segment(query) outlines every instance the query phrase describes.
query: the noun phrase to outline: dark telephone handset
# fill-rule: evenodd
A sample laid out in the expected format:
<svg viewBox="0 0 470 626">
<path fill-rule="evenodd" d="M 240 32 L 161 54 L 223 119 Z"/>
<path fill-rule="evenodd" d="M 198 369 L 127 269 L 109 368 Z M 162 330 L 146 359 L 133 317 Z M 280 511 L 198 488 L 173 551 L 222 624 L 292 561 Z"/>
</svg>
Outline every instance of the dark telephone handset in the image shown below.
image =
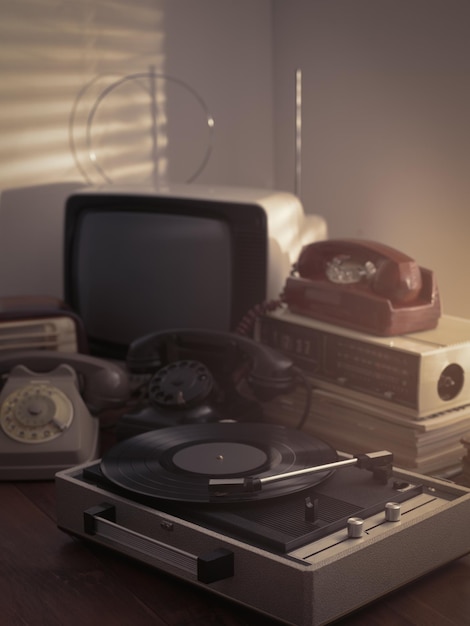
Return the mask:
<svg viewBox="0 0 470 626">
<path fill-rule="evenodd" d="M 147 397 L 143 407 L 137 413 L 121 417 L 118 426 L 118 437 L 122 438 L 143 431 L 179 423 L 200 423 L 227 420 L 257 420 L 262 412 L 259 402 L 269 400 L 277 395 L 290 392 L 298 382 L 299 375 L 291 360 L 273 349 L 248 338 L 227 332 L 193 329 L 175 329 L 150 334 L 134 341 L 130 346 L 127 357 L 127 365 L 131 372 L 151 374 Z M 245 381 L 257 401 L 247 401 L 239 392 L 239 383 Z"/>
<path fill-rule="evenodd" d="M 368 287 L 375 293 L 389 299 L 394 303 L 407 304 L 417 299 L 422 289 L 422 274 L 419 265 L 409 256 L 395 249 L 380 243 L 366 240 L 342 239 L 340 240 L 328 240 L 307 245 L 302 250 L 294 268 L 301 278 L 322 279 L 341 285 L 354 284 L 358 283 Z"/>
<path fill-rule="evenodd" d="M 81 395 L 91 413 L 97 413 L 103 410 L 123 405 L 129 397 L 129 381 L 125 370 L 116 364 L 88 355 L 76 353 L 62 353 L 57 351 L 39 350 L 23 350 L 16 352 L 10 352 L 0 356 L 0 375 L 8 374 L 16 365 L 23 365 L 35 373 L 42 374 L 49 373 L 63 364 L 71 366 L 79 377 Z"/>
<path fill-rule="evenodd" d="M 202 361 L 207 367 L 219 367 L 219 375 L 232 374 L 234 369 L 241 364 L 243 357 L 249 360 L 249 370 L 245 378 L 255 394 L 264 398 L 287 392 L 292 388 L 293 364 L 289 358 L 270 348 L 246 337 L 220 331 L 176 329 L 175 330 L 153 333 L 134 341 L 130 346 L 127 357 L 128 368 L 136 372 L 148 372 L 162 367 L 165 362 L 191 358 Z"/>
</svg>

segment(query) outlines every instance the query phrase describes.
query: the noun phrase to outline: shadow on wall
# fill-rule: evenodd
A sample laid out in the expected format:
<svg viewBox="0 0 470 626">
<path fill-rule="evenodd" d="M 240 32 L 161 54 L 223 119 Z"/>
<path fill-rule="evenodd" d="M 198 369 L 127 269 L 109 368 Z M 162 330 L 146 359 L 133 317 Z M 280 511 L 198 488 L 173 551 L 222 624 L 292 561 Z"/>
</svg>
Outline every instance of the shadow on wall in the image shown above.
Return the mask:
<svg viewBox="0 0 470 626">
<path fill-rule="evenodd" d="M 84 186 L 81 182 L 66 182 L 3 190 L 0 196 L 0 296 L 27 295 L 45 294 L 63 298 L 63 240 L 64 210 L 66 199 L 73 191 Z"/>
</svg>

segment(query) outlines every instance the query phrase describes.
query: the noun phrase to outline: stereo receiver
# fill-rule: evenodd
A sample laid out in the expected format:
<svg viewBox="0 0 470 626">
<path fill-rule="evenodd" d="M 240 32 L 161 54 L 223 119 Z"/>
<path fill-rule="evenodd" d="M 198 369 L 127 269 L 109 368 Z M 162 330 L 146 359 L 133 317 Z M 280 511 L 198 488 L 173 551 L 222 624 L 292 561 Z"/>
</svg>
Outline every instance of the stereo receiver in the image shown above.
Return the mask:
<svg viewBox="0 0 470 626">
<path fill-rule="evenodd" d="M 391 337 L 374 336 L 291 313 L 283 308 L 258 318 L 256 332 L 258 340 L 288 355 L 304 372 L 316 387 L 338 392 L 345 396 L 384 408 L 388 408 L 414 419 L 420 419 L 470 403 L 470 320 L 447 315 L 442 315 L 435 329 Z"/>
</svg>

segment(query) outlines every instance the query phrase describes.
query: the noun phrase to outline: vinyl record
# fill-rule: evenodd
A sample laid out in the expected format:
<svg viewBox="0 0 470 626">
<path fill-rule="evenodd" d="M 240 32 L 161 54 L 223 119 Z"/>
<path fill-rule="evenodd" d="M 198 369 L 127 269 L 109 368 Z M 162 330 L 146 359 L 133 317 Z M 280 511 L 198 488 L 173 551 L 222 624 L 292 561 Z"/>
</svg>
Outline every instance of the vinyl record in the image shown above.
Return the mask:
<svg viewBox="0 0 470 626">
<path fill-rule="evenodd" d="M 108 480 L 132 494 L 151 498 L 203 503 L 213 501 L 209 488 L 210 479 L 249 477 L 262 478 L 333 462 L 337 460 L 336 452 L 324 442 L 299 431 L 271 425 L 244 423 L 212 423 L 207 424 L 180 426 L 150 431 L 122 441 L 112 448 L 101 460 L 101 470 Z M 235 493 L 225 496 L 223 502 L 236 502 L 272 498 L 304 489 L 325 479 L 332 472 L 327 470 L 319 473 L 290 478 L 265 484 L 260 491 Z"/>
</svg>

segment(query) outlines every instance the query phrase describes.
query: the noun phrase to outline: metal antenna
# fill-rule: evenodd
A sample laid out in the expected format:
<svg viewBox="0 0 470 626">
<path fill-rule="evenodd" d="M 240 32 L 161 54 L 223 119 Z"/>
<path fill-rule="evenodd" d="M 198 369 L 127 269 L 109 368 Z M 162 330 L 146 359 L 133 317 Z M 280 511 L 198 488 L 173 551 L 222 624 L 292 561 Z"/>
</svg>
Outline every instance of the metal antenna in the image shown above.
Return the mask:
<svg viewBox="0 0 470 626">
<path fill-rule="evenodd" d="M 295 75 L 295 193 L 300 199 L 301 193 L 301 173 L 302 162 L 301 164 L 302 152 L 302 71 L 297 68 Z"/>
</svg>

